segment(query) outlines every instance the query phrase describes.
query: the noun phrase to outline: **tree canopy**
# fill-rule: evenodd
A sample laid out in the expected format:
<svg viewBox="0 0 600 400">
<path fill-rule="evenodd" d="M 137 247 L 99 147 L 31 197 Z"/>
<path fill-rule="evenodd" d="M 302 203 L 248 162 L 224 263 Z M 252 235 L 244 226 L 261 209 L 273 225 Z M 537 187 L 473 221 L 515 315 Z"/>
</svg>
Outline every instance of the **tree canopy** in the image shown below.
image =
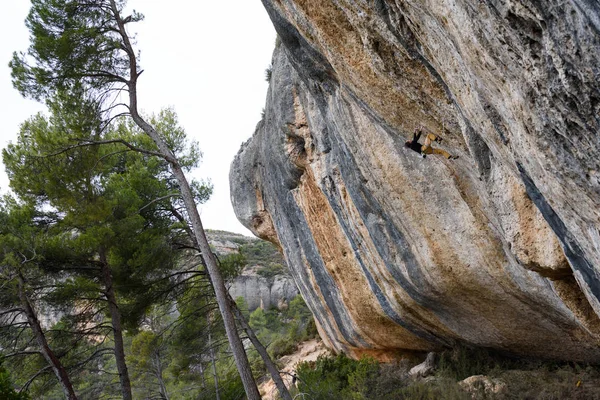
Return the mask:
<svg viewBox="0 0 600 400">
<path fill-rule="evenodd" d="M 142 73 L 132 37 L 128 31 L 130 23 L 142 20 L 143 16 L 135 11 L 124 17 L 126 2 L 122 0 L 33 0 L 31 10 L 26 22 L 31 35 L 30 47 L 26 52 L 15 53 L 10 64 L 14 85 L 24 96 L 45 101 L 52 107 L 66 110 L 65 118 L 75 120 L 67 127 L 85 126 L 85 129 L 74 129 L 75 136 L 62 133 L 74 142 L 71 146 L 82 148 L 92 144 L 120 144 L 122 150 L 133 150 L 145 155 L 153 155 L 165 161 L 173 179 L 173 188 L 177 187 L 183 208 L 171 210 L 189 235 L 193 246 L 198 247 L 212 285 L 234 359 L 248 398 L 252 400 L 260 398 L 243 345 L 239 337 L 224 280 L 215 257 L 211 250 L 202 225 L 196 202 L 204 193 L 202 186 L 189 182 L 185 175 L 189 160 L 179 152 L 174 132 L 164 130 L 158 121 L 149 120 L 140 114 L 138 107 L 137 81 Z M 122 116 L 129 118 L 153 143 L 137 141 L 120 134 L 111 137 L 112 122 Z M 93 226 L 93 221 L 84 217 L 83 224 L 89 223 L 90 243 L 102 249 L 109 235 L 110 226 Z M 69 182 L 86 190 L 84 196 L 93 196 L 98 182 L 87 176 L 87 180 Z M 103 197 L 95 201 L 89 212 L 97 215 L 110 208 L 110 196 Z M 125 369 L 118 365 L 126 400 L 132 397 L 123 378 L 127 375 Z M 108 265 L 110 255 L 100 250 L 101 265 Z M 291 399 L 276 372 L 283 398 Z M 108 293 L 108 305 L 114 309 L 116 303 Z M 110 274 L 104 271 L 105 285 L 111 279 Z M 68 204 L 74 208 L 78 199 L 70 199 Z M 113 319 L 113 328 L 116 334 L 118 322 Z M 89 137 L 77 137 L 84 132 L 89 132 Z M 124 205 L 123 214 L 130 210 Z M 133 200 L 129 206 L 137 206 Z M 119 314 L 113 309 L 111 315 Z M 67 162 L 78 162 L 74 159 Z"/>
<path fill-rule="evenodd" d="M 105 353 L 106 345 L 81 347 L 83 337 L 107 338 L 112 331 L 118 366 L 120 346 L 122 375 L 126 374 L 121 323 L 124 327 L 137 328 L 150 306 L 172 295 L 178 250 L 182 242 L 187 242 L 187 232 L 177 216 L 182 208 L 181 198 L 167 162 L 151 153 L 135 151 L 120 141 L 124 138 L 131 145 L 152 150 L 154 143 L 130 121 L 123 119 L 114 122 L 106 129 L 102 145 L 93 141 L 93 115 L 84 123 L 71 117 L 69 108 L 53 107 L 51 116 L 36 115 L 23 124 L 16 143 L 12 143 L 2 153 L 13 191 L 21 198 L 21 203 L 11 198 L 6 199 L 0 216 L 4 222 L 0 242 L 3 246 L 3 272 L 13 274 L 6 279 L 18 278 L 26 288 L 31 304 L 60 310 L 62 327 L 52 329 L 63 333 L 63 341 L 59 340 L 40 325 L 38 335 L 62 353 L 68 368 L 91 361 L 92 355 Z M 165 110 L 150 119 L 164 134 L 174 152 L 179 155 L 188 169 L 198 165 L 200 154 L 196 144 L 189 145 L 173 111 Z M 195 201 L 206 201 L 212 190 L 210 184 L 197 183 L 194 187 Z M 111 316 L 112 324 L 97 318 L 103 313 Z M 11 301 L 22 307 L 15 292 Z M 70 345 L 65 336 L 71 336 L 76 346 Z M 39 292 L 28 288 L 45 287 Z M 76 353 L 75 358 L 64 357 Z M 11 293 L 5 291 L 3 299 Z"/>
</svg>

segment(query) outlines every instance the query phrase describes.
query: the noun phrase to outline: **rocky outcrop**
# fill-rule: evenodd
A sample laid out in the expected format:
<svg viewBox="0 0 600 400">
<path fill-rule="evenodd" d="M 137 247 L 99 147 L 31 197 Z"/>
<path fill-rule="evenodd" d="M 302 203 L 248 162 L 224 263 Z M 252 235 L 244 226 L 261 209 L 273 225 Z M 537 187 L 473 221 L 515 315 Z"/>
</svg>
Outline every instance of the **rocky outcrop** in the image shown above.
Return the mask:
<svg viewBox="0 0 600 400">
<path fill-rule="evenodd" d="M 227 283 L 228 290 L 233 299 L 243 297 L 250 312 L 260 307 L 266 310 L 273 308 L 283 309 L 288 306 L 290 301 L 299 294 L 295 284 L 279 254 L 275 252 L 272 245 L 257 239 L 234 233 L 223 231 L 207 230 L 209 243 L 214 252 L 221 258 L 233 254 L 240 253 L 245 256 L 247 264 L 238 276 Z M 279 267 L 274 270 L 273 266 Z"/>
<path fill-rule="evenodd" d="M 342 0 L 262 0 L 279 34 L 264 117 L 251 140 L 243 145 L 231 168 L 232 201 L 239 219 L 257 235 L 280 246 L 298 286 L 318 322 L 322 336 L 332 348 L 356 356 L 367 353 L 385 360 L 402 351 L 430 351 L 460 343 L 498 349 L 518 355 L 600 362 L 600 97 L 600 5 L 597 1 L 473 0 L 379 0 L 370 2 Z M 437 146 L 461 157 L 453 161 L 432 154 L 424 159 L 402 145 L 419 125 L 445 139 Z"/>
<path fill-rule="evenodd" d="M 269 279 L 253 273 L 244 274 L 236 278 L 229 286 L 229 292 L 234 299 L 241 297 L 245 299 L 249 312 L 259 308 L 267 310 L 272 308 L 283 309 L 287 307 L 292 299 L 298 295 L 298 291 L 292 278 L 286 275 L 280 275 Z"/>
</svg>

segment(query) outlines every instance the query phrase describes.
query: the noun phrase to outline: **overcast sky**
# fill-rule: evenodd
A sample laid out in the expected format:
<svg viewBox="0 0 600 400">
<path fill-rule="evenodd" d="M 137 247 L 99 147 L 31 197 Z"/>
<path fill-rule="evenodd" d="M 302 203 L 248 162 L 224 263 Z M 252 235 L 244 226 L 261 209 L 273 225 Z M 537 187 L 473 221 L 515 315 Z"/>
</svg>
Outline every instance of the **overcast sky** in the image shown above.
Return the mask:
<svg viewBox="0 0 600 400">
<path fill-rule="evenodd" d="M 266 94 L 265 70 L 270 63 L 276 35 L 260 0 L 199 1 L 179 0 L 129 0 L 129 7 L 145 14 L 145 20 L 130 26 L 129 30 L 137 32 L 137 46 L 141 53 L 140 63 L 144 72 L 139 81 L 139 106 L 146 113 L 158 112 L 163 107 L 174 107 L 189 137 L 197 140 L 204 155 L 202 165 L 193 175 L 210 179 L 214 185 L 214 194 L 209 202 L 199 207 L 205 228 L 226 230 L 251 235 L 235 218 L 230 202 L 228 176 L 230 163 L 242 143 L 251 136 L 260 117 Z M 42 105 L 22 98 L 12 87 L 8 65 L 14 50 L 23 51 L 28 47 L 28 32 L 23 23 L 29 9 L 29 2 L 24 0 L 12 0 L 0 2 L 0 110 L 0 146 L 5 147 L 8 142 L 15 140 L 20 124 L 31 115 L 45 109 Z M 0 174 L 0 190 L 5 191 L 9 185 L 3 167 Z"/>
</svg>

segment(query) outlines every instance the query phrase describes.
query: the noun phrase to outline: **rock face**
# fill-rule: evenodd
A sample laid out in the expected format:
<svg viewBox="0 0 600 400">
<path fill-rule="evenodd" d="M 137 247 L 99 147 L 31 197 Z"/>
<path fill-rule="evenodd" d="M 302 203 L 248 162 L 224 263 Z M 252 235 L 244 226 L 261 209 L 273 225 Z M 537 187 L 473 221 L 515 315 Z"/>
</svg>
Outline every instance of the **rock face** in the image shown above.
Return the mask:
<svg viewBox="0 0 600 400">
<path fill-rule="evenodd" d="M 271 308 L 276 308 L 281 309 L 287 306 L 292 299 L 298 295 L 298 291 L 291 277 L 283 275 L 268 279 L 259 275 L 253 274 L 245 274 L 236 278 L 229 287 L 230 294 L 235 299 L 242 296 L 245 300 L 250 312 L 260 307 L 267 310 Z"/>
<path fill-rule="evenodd" d="M 384 360 L 404 351 L 430 351 L 460 343 L 499 349 L 513 354 L 600 362 L 600 2 L 593 0 L 402 0 L 353 1 L 347 0 L 262 0 L 279 34 L 264 117 L 251 140 L 243 145 L 231 169 L 232 200 L 239 219 L 257 235 L 281 246 L 298 286 L 320 326 L 321 335 L 333 349 L 356 356 L 367 353 Z M 424 159 L 403 145 L 419 125 L 445 139 L 435 146 L 461 157 L 453 161 L 433 154 Z"/>
<path fill-rule="evenodd" d="M 249 311 L 253 311 L 259 307 L 267 310 L 271 308 L 282 308 L 287 306 L 291 300 L 299 294 L 298 290 L 283 261 L 271 244 L 257 239 L 230 232 L 212 230 L 207 232 L 210 245 L 216 254 L 221 257 L 240 252 L 245 256 L 248 263 L 240 275 L 227 284 L 229 292 L 234 300 L 243 296 Z M 279 267 L 273 270 L 273 266 Z M 265 275 L 265 271 L 270 272 Z"/>
</svg>

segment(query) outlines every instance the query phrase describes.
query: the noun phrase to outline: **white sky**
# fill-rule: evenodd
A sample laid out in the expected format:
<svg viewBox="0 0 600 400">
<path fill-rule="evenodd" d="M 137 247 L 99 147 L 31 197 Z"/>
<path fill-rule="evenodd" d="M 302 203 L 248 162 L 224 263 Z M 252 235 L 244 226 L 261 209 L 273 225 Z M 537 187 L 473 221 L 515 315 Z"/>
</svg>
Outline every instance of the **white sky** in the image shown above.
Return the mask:
<svg viewBox="0 0 600 400">
<path fill-rule="evenodd" d="M 265 70 L 270 63 L 276 35 L 271 23 L 259 0 L 198 1 L 180 0 L 129 0 L 129 6 L 145 15 L 145 21 L 130 25 L 130 31 L 137 31 L 137 46 L 141 53 L 140 65 L 144 70 L 139 82 L 139 106 L 146 113 L 158 112 L 162 108 L 170 106 L 174 108 L 189 137 L 197 140 L 204 155 L 202 165 L 193 175 L 210 179 L 215 186 L 211 201 L 199 207 L 205 228 L 226 230 L 251 235 L 237 220 L 230 202 L 228 177 L 230 163 L 244 141 L 251 136 L 260 117 L 266 94 Z M 25 51 L 29 45 L 28 32 L 23 22 L 29 10 L 29 2 L 22 0 L 3 0 L 0 4 L 0 121 L 0 146 L 5 147 L 8 142 L 15 140 L 20 124 L 31 115 L 44 109 L 42 105 L 22 98 L 12 87 L 8 65 L 14 51 Z M 9 186 L 3 168 L 0 172 L 0 190 L 5 191 Z"/>
</svg>

